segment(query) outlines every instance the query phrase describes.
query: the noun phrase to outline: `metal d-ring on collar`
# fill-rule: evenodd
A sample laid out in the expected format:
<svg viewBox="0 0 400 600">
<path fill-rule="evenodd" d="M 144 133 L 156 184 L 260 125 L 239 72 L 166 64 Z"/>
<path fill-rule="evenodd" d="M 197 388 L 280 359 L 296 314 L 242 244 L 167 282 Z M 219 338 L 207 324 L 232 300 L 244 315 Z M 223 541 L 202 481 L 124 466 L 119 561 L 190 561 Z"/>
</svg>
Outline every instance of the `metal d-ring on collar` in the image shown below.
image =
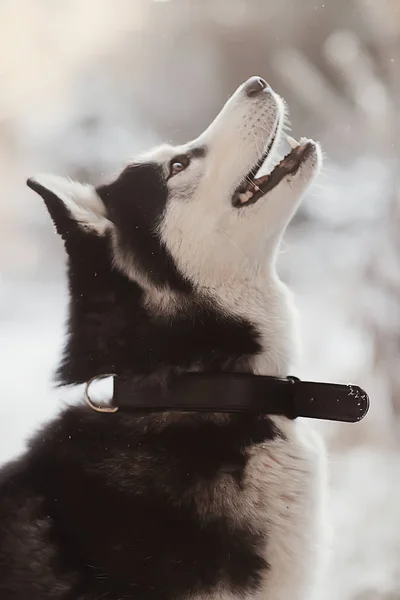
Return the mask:
<svg viewBox="0 0 400 600">
<path fill-rule="evenodd" d="M 92 409 L 98 412 L 105 413 L 114 413 L 119 410 L 119 406 L 99 406 L 93 403 L 90 397 L 89 393 L 89 389 L 91 385 L 94 381 L 99 380 L 105 379 L 109 377 L 115 377 L 115 374 L 112 373 L 108 374 L 104 374 L 95 376 L 89 380 L 86 384 L 84 394 L 84 398 L 87 405 Z"/>
</svg>

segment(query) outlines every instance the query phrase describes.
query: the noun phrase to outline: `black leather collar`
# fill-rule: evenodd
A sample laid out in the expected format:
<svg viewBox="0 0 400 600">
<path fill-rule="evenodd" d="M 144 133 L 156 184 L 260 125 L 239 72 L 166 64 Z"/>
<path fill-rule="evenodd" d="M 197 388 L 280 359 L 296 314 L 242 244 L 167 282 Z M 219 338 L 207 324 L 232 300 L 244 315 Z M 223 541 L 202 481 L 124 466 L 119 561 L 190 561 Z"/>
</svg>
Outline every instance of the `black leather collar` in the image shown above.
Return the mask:
<svg viewBox="0 0 400 600">
<path fill-rule="evenodd" d="M 111 407 L 104 410 L 111 412 L 122 410 L 149 412 L 166 411 L 215 412 L 234 413 L 253 412 L 272 415 L 283 415 L 291 419 L 303 417 L 346 422 L 358 422 L 367 414 L 369 407 L 369 399 L 367 393 L 359 386 L 301 381 L 295 377 L 281 378 L 240 374 L 200 374 L 194 373 L 179 376 L 165 386 L 158 384 L 148 384 L 140 386 L 132 379 L 119 376 L 114 378 L 114 393 Z"/>
</svg>

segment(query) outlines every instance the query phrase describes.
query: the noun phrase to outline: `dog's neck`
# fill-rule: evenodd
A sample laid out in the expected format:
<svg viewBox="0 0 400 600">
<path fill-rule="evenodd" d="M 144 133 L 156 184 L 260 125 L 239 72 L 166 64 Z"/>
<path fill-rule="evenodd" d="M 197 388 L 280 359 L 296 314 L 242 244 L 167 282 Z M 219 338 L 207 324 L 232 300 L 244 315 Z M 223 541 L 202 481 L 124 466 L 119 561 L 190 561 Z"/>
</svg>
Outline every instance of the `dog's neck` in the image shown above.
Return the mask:
<svg viewBox="0 0 400 600">
<path fill-rule="evenodd" d="M 76 236 L 68 241 L 69 266 L 70 310 L 68 340 L 59 374 L 62 383 L 81 383 L 103 373 L 127 373 L 149 376 L 162 372 L 209 371 L 243 371 L 269 375 L 287 375 L 293 360 L 294 339 L 293 312 L 288 291 L 273 273 L 250 279 L 247 275 L 196 289 L 186 295 L 171 291 L 169 295 L 160 289 L 153 295 L 111 265 L 108 239 L 100 237 L 90 237 L 77 231 Z M 174 311 L 165 310 L 173 305 Z"/>
<path fill-rule="evenodd" d="M 261 351 L 250 360 L 250 369 L 255 374 L 261 375 L 286 376 L 297 360 L 298 350 L 297 314 L 291 293 L 278 277 L 273 269 L 268 272 L 260 272 L 257 277 L 250 278 L 244 273 L 242 277 L 237 277 L 234 282 L 222 282 L 212 288 L 212 294 L 217 300 L 222 309 L 231 315 L 236 315 L 245 319 L 253 325 L 260 334 Z"/>
<path fill-rule="evenodd" d="M 245 272 L 224 281 L 215 282 L 199 287 L 194 296 L 188 297 L 171 289 L 163 289 L 147 286 L 144 293 L 144 306 L 154 315 L 174 317 L 178 316 L 180 311 L 190 310 L 190 303 L 206 302 L 231 318 L 240 318 L 252 324 L 259 333 L 260 351 L 246 362 L 240 361 L 234 366 L 229 363 L 229 369 L 242 370 L 245 364 L 246 371 L 261 375 L 286 376 L 297 360 L 298 344 L 296 311 L 289 290 L 277 277 L 275 270 L 269 272 L 261 271 L 255 276 Z M 192 365 L 189 370 L 202 370 L 200 365 Z"/>
</svg>

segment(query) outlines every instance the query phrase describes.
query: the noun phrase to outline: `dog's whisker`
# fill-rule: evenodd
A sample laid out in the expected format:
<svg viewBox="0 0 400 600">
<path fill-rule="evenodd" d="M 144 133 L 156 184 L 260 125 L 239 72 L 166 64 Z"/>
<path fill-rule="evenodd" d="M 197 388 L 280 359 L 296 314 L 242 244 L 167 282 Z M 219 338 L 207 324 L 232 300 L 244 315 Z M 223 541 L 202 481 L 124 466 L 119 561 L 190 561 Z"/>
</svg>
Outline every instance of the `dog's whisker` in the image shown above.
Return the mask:
<svg viewBox="0 0 400 600">
<path fill-rule="evenodd" d="M 224 238 L 237 250 L 244 260 L 247 265 L 249 263 L 248 258 L 238 244 L 232 240 L 225 230 L 221 229 L 221 232 Z"/>
</svg>

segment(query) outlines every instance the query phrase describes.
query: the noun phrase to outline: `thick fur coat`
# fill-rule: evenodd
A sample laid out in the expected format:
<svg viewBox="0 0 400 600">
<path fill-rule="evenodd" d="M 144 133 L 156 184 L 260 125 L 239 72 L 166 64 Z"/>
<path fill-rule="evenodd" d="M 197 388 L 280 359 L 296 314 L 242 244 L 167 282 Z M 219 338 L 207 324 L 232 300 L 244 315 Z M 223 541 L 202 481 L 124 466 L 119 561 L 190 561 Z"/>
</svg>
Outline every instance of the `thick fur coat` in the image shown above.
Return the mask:
<svg viewBox="0 0 400 600">
<path fill-rule="evenodd" d="M 184 413 L 96 413 L 84 404 L 67 409 L 34 437 L 25 455 L 2 469 L 0 476 L 0 600 L 237 600 L 241 599 L 296 600 L 308 599 L 322 551 L 324 455 L 318 436 L 302 422 L 279 417 Z M 272 169 L 285 118 L 285 103 L 259 78 L 251 78 L 237 90 L 207 130 L 195 140 L 178 148 L 163 146 L 135 159 L 110 183 L 96 188 L 45 174 L 27 182 L 43 198 L 67 251 L 70 303 L 67 344 L 58 374 L 61 384 L 77 384 L 107 373 L 130 375 L 142 386 L 150 379 L 167 384 L 169 376 L 189 371 L 221 371 L 286 376 L 297 352 L 292 300 L 275 272 L 275 258 L 284 231 L 322 160 L 318 144 L 304 139 L 276 169 Z M 269 177 L 255 178 L 261 166 Z"/>
</svg>

